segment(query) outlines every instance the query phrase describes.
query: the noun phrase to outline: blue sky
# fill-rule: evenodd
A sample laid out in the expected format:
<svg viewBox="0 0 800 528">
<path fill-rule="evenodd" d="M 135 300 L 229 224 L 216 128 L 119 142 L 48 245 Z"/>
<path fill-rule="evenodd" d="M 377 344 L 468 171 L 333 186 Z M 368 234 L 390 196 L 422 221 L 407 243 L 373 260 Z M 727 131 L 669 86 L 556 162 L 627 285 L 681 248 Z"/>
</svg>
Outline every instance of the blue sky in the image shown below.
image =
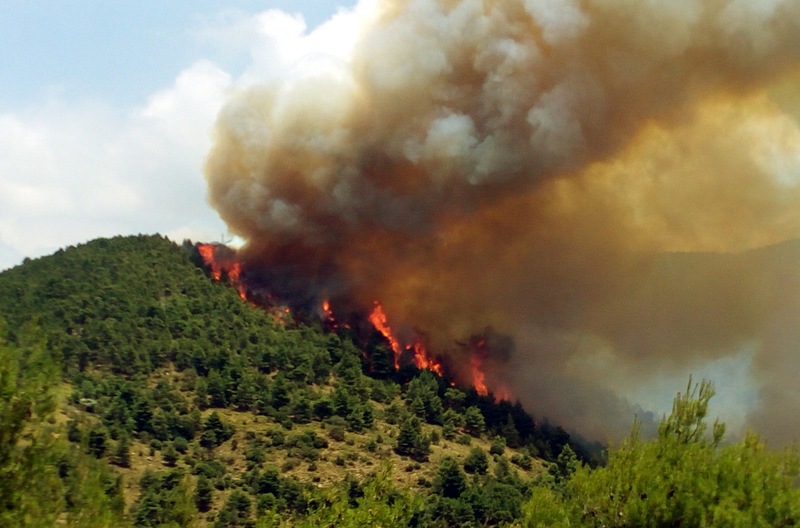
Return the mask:
<svg viewBox="0 0 800 528">
<path fill-rule="evenodd" d="M 272 74 L 338 35 L 329 31 L 323 39 L 310 37 L 336 14 L 353 8 L 355 0 L 273 1 L 233 0 L 108 2 L 97 0 L 1 0 L 0 5 L 0 270 L 19 264 L 24 257 L 35 257 L 100 236 L 156 231 L 175 238 L 220 239 L 226 228 L 206 202 L 202 166 L 214 120 L 230 89 Z"/>
<path fill-rule="evenodd" d="M 301 13 L 309 27 L 313 28 L 328 19 L 345 2 L 333 0 L 306 1 L 301 3 L 290 1 L 223 1 L 219 0 L 116 2 L 89 0 L 55 2 L 51 0 L 4 0 L 0 5 L 0 39 L 2 50 L 0 57 L 0 108 L 7 110 L 19 105 L 32 104 L 55 93 L 64 98 L 98 98 L 118 104 L 135 104 L 157 89 L 169 84 L 180 70 L 200 58 L 211 56 L 219 60 L 212 45 L 201 37 L 203 30 L 236 12 L 243 14 L 254 14 L 267 9 L 280 9 L 290 13 Z"/>
</svg>

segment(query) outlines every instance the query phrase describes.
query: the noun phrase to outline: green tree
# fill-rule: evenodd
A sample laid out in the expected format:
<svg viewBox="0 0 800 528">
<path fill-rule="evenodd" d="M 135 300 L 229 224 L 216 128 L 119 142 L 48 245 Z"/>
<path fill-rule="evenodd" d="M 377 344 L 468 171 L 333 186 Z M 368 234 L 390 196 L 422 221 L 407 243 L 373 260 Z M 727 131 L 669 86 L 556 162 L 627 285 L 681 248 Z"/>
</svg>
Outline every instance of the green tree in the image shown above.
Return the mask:
<svg viewBox="0 0 800 528">
<path fill-rule="evenodd" d="M 55 522 L 55 516 L 63 506 L 62 499 L 55 490 L 59 489 L 58 476 L 49 465 L 50 453 L 53 443 L 49 435 L 44 429 L 44 420 L 54 409 L 51 385 L 54 375 L 54 366 L 45 353 L 43 345 L 39 343 L 23 351 L 4 343 L 5 326 L 0 319 L 0 526 L 34 526 L 33 519 L 38 519 L 42 526 Z M 30 351 L 30 357 L 24 357 Z"/>
<path fill-rule="evenodd" d="M 430 452 L 430 441 L 422 434 L 421 424 L 418 418 L 412 415 L 404 420 L 400 427 L 395 448 L 395 452 L 401 455 L 410 457 L 416 460 L 422 461 L 426 460 Z"/>
<path fill-rule="evenodd" d="M 200 474 L 198 477 L 195 490 L 194 498 L 197 509 L 201 512 L 207 512 L 211 507 L 213 499 L 213 487 L 210 480 L 204 474 Z"/>
<path fill-rule="evenodd" d="M 78 451 L 66 439 L 66 432 L 48 420 L 55 408 L 53 390 L 57 385 L 57 370 L 38 331 L 26 328 L 18 330 L 18 342 L 12 345 L 4 340 L 5 327 L 0 318 L 0 526 L 26 527 L 47 527 L 59 524 L 74 527 L 128 526 L 121 513 L 121 495 L 117 479 L 112 478 L 106 462 L 93 459 Z"/>
<path fill-rule="evenodd" d="M 780 452 L 768 451 L 756 435 L 749 434 L 739 443 L 722 446 L 724 426 L 716 421 L 709 432 L 706 417 L 709 401 L 714 393 L 713 386 L 706 380 L 697 385 L 690 380 L 686 392 L 676 397 L 671 414 L 661 421 L 657 437 L 650 441 L 641 440 L 637 423 L 627 440 L 618 448 L 610 452 L 607 466 L 593 470 L 587 466 L 578 467 L 562 488 L 536 487 L 525 508 L 524 526 L 703 526 L 713 527 L 794 526 L 800 518 L 800 490 L 794 485 L 800 474 L 800 458 L 796 449 Z"/>
<path fill-rule="evenodd" d="M 442 422 L 443 405 L 438 393 L 439 388 L 438 379 L 433 373 L 427 370 L 423 370 L 413 379 L 409 383 L 406 392 L 405 399 L 414 414 L 430 423 L 437 424 Z"/>
<path fill-rule="evenodd" d="M 485 429 L 485 419 L 479 408 L 475 406 L 471 406 L 466 409 L 464 416 L 464 427 L 469 434 L 475 437 L 481 436 Z"/>
<path fill-rule="evenodd" d="M 504 453 L 506 445 L 506 441 L 504 437 L 497 435 L 492 439 L 490 449 L 490 454 L 495 455 L 501 455 Z"/>
<path fill-rule="evenodd" d="M 207 376 L 207 388 L 210 407 L 225 408 L 228 403 L 228 388 L 230 384 L 230 380 L 227 376 L 222 374 L 217 369 L 212 369 Z"/>
<path fill-rule="evenodd" d="M 116 444 L 113 454 L 112 462 L 120 467 L 129 468 L 130 466 L 130 437 L 126 434 L 122 434 Z"/>
<path fill-rule="evenodd" d="M 179 453 L 171 442 L 168 442 L 164 447 L 162 451 L 162 458 L 165 464 L 169 467 L 175 467 L 176 464 L 179 457 Z"/>
<path fill-rule="evenodd" d="M 375 475 L 367 479 L 358 486 L 359 492 L 353 495 L 349 486 L 333 486 L 323 491 L 321 501 L 326 506 L 318 508 L 301 517 L 288 517 L 273 511 L 269 512 L 259 521 L 258 528 L 276 526 L 298 528 L 314 528 L 331 526 L 342 527 L 357 527 L 376 526 L 389 527 L 422 526 L 419 522 L 421 510 L 421 496 L 396 489 L 392 478 L 390 465 L 384 464 Z"/>
<path fill-rule="evenodd" d="M 473 447 L 465 459 L 464 464 L 464 470 L 468 473 L 486 474 L 489 466 L 488 458 L 484 450 L 478 447 Z"/>
<path fill-rule="evenodd" d="M 442 416 L 442 425 L 443 429 L 442 431 L 444 438 L 451 440 L 455 438 L 456 434 L 456 430 L 464 425 L 464 416 L 452 409 L 447 409 Z"/>
<path fill-rule="evenodd" d="M 193 522 L 197 512 L 194 499 L 190 491 L 186 476 L 181 470 L 172 470 L 165 472 L 155 473 L 147 471 L 140 480 L 141 496 L 132 509 L 135 526 L 153 528 L 168 525 L 186 526 Z"/>
<path fill-rule="evenodd" d="M 215 411 L 209 415 L 204 424 L 200 440 L 201 446 L 210 449 L 216 447 L 229 439 L 233 435 L 233 430 L 231 426 L 223 422 L 218 413 Z"/>
<path fill-rule="evenodd" d="M 549 474 L 553 477 L 554 482 L 558 487 L 567 482 L 570 478 L 580 466 L 580 463 L 571 447 L 568 444 L 563 447 L 561 452 L 557 458 L 555 463 L 551 464 L 548 469 Z"/>
<path fill-rule="evenodd" d="M 101 424 L 97 424 L 89 431 L 88 440 L 88 447 L 89 453 L 98 458 L 102 457 L 106 452 L 108 448 L 108 430 Z"/>
<path fill-rule="evenodd" d="M 446 498 L 459 498 L 467 488 L 467 481 L 466 476 L 455 459 L 451 457 L 446 457 L 442 459 L 433 481 L 433 492 L 436 494 Z"/>
<path fill-rule="evenodd" d="M 236 490 L 231 493 L 220 511 L 214 524 L 214 528 L 227 528 L 247 525 L 251 514 L 251 501 L 249 497 L 240 490 Z"/>
<path fill-rule="evenodd" d="M 480 525 L 487 526 L 507 525 L 520 518 L 523 495 L 515 486 L 490 480 L 484 486 L 472 486 L 463 499 L 471 505 L 474 514 Z"/>
</svg>

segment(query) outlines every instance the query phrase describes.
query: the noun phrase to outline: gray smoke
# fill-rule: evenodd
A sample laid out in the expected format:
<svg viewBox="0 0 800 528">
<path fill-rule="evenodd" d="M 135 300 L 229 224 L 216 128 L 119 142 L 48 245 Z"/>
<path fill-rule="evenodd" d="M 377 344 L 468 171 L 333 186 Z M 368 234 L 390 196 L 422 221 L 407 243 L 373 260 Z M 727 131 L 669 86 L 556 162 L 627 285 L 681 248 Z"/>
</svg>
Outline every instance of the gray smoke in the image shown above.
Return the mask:
<svg viewBox="0 0 800 528">
<path fill-rule="evenodd" d="M 304 297 L 340 296 L 365 309 L 380 299 L 392 324 L 418 328 L 429 335 L 434 350 L 458 355 L 454 343 L 487 328 L 514 338 L 513 355 L 490 363 L 489 382 L 506 388 L 532 411 L 594 437 L 618 434 L 629 426 L 635 407 L 622 396 L 663 376 L 684 372 L 749 346 L 756 350 L 750 377 L 761 390 L 749 422 L 776 440 L 799 437 L 800 422 L 790 416 L 800 389 L 792 378 L 800 359 L 800 249 L 792 240 L 800 236 L 800 5 L 797 1 L 693 0 L 671 1 L 467 0 L 370 1 L 369 16 L 356 17 L 357 44 L 347 61 L 313 58 L 289 78 L 252 87 L 232 97 L 219 116 L 206 173 L 210 200 L 232 231 L 247 242 L 238 255 L 247 270 L 283 275 L 287 288 Z"/>
</svg>

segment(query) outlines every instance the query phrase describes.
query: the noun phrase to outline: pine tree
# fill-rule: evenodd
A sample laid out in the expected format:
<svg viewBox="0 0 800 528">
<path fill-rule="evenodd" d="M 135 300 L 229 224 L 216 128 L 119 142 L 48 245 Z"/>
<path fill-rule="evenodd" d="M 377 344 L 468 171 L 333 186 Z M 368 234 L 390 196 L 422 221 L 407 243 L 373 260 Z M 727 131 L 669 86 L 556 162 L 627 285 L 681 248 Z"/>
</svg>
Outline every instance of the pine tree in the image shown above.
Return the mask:
<svg viewBox="0 0 800 528">
<path fill-rule="evenodd" d="M 130 437 L 126 434 L 122 434 L 117 442 L 112 459 L 113 463 L 121 467 L 127 468 L 130 467 Z"/>
<path fill-rule="evenodd" d="M 466 409 L 464 416 L 464 425 L 467 432 L 474 437 L 478 437 L 485 431 L 485 420 L 479 408 L 475 406 L 471 406 Z"/>
<path fill-rule="evenodd" d="M 470 451 L 464 462 L 464 470 L 468 473 L 486 474 L 489 466 L 488 458 L 484 450 L 478 447 L 474 447 Z"/>
<path fill-rule="evenodd" d="M 194 497 L 195 503 L 199 511 L 204 512 L 208 511 L 211 507 L 213 499 L 213 487 L 209 479 L 204 474 L 200 474 L 198 477 Z"/>
<path fill-rule="evenodd" d="M 88 437 L 88 447 L 89 453 L 98 458 L 102 457 L 106 452 L 108 448 L 108 432 L 104 425 L 96 424 L 90 431 Z"/>
<path fill-rule="evenodd" d="M 418 418 L 412 415 L 402 422 L 398 435 L 395 450 L 398 454 L 411 457 L 416 460 L 422 461 L 426 460 L 430 452 L 430 441 L 422 433 L 421 424 Z"/>
<path fill-rule="evenodd" d="M 467 488 L 467 481 L 466 476 L 457 462 L 454 458 L 448 456 L 442 459 L 436 475 L 433 481 L 433 490 L 436 494 L 446 498 L 459 498 Z"/>
<path fill-rule="evenodd" d="M 169 467 L 175 467 L 176 464 L 179 457 L 179 454 L 172 443 L 168 442 L 162 451 L 162 458 L 165 464 Z"/>
</svg>

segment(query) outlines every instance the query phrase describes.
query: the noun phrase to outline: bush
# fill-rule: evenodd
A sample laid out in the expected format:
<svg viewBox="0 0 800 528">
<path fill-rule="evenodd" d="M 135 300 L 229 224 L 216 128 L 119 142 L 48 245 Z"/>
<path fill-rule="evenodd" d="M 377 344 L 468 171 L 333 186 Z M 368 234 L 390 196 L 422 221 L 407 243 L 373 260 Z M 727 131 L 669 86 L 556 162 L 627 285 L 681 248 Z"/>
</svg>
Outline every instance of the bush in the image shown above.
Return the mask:
<svg viewBox="0 0 800 528">
<path fill-rule="evenodd" d="M 184 438 L 179 436 L 174 439 L 172 443 L 174 447 L 179 453 L 184 454 L 188 451 L 189 446 L 188 441 Z"/>
<path fill-rule="evenodd" d="M 285 473 L 299 466 L 300 462 L 299 458 L 291 457 L 287 457 L 281 466 L 281 472 Z"/>
<path fill-rule="evenodd" d="M 532 459 L 530 455 L 526 453 L 521 454 L 514 454 L 511 459 L 512 463 L 525 470 L 530 470 L 532 467 Z"/>
<path fill-rule="evenodd" d="M 490 454 L 500 456 L 504 453 L 506 445 L 505 439 L 501 436 L 495 436 L 492 440 L 490 448 Z"/>
<path fill-rule="evenodd" d="M 328 435 L 332 440 L 340 442 L 344 441 L 346 436 L 344 427 L 339 426 L 335 426 L 330 428 Z"/>
<path fill-rule="evenodd" d="M 488 471 L 489 463 L 486 453 L 480 447 L 473 447 L 464 462 L 464 470 L 468 473 L 484 474 Z"/>
</svg>

